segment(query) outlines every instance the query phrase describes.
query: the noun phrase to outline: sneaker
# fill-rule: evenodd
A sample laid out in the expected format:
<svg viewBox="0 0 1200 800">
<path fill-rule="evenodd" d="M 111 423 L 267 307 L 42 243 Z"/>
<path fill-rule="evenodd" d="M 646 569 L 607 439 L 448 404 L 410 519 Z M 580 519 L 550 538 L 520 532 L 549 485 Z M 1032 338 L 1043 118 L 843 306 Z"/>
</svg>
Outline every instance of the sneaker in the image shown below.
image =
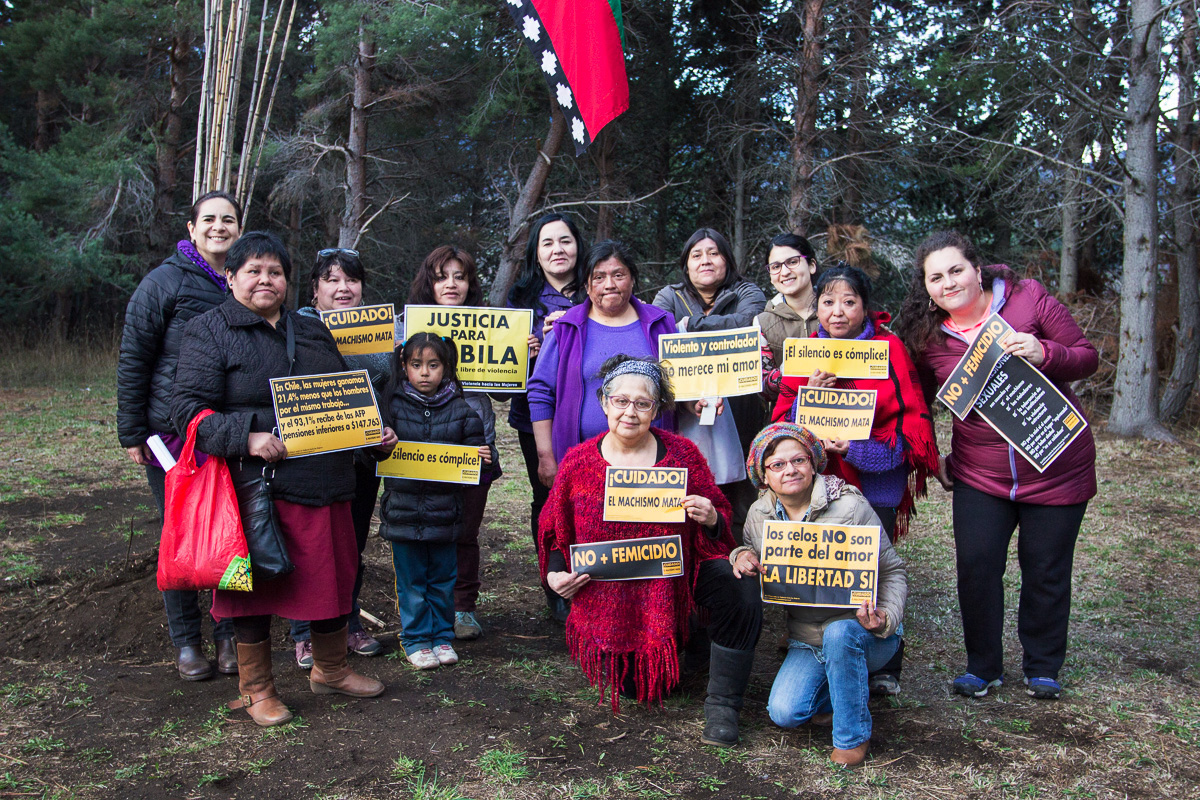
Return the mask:
<svg viewBox="0 0 1200 800">
<path fill-rule="evenodd" d="M 433 669 L 438 668 L 441 663 L 431 648 L 424 648 L 407 655 L 407 660 L 415 667 L 422 670 Z"/>
<path fill-rule="evenodd" d="M 998 688 L 1003 685 L 1003 677 L 990 681 L 986 681 L 970 673 L 965 673 L 956 678 L 952 684 L 954 692 L 963 696 L 979 698 L 985 697 L 991 689 Z"/>
<path fill-rule="evenodd" d="M 437 660 L 441 665 L 446 666 L 457 664 L 460 659 L 451 645 L 447 644 L 434 646 L 433 652 Z"/>
<path fill-rule="evenodd" d="M 376 655 L 381 651 L 381 645 L 379 641 L 372 637 L 364 631 L 360 630 L 348 633 L 347 640 L 347 645 L 348 651 L 363 656 L 368 657 Z"/>
<path fill-rule="evenodd" d="M 900 684 L 898 678 L 892 674 L 884 673 L 869 676 L 868 684 L 870 695 L 874 697 L 893 696 L 898 695 L 901 690 Z"/>
<path fill-rule="evenodd" d="M 304 670 L 310 670 L 313 666 L 313 659 L 311 639 L 300 640 L 295 642 L 295 655 L 298 666 Z"/>
<path fill-rule="evenodd" d="M 462 611 L 455 613 L 454 630 L 455 638 L 461 640 L 473 640 L 478 638 L 482 633 L 482 628 L 473 612 Z"/>
<path fill-rule="evenodd" d="M 1057 680 L 1045 677 L 1030 678 L 1026 677 L 1024 680 L 1027 694 L 1032 697 L 1037 699 L 1056 700 L 1060 698 L 1062 690 L 1061 686 Z"/>
</svg>

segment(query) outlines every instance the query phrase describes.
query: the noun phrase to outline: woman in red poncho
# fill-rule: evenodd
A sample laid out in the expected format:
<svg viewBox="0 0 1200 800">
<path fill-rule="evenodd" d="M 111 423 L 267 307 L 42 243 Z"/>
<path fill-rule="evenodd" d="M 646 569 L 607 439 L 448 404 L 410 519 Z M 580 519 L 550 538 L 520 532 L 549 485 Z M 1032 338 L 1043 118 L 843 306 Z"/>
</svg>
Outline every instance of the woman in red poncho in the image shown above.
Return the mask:
<svg viewBox="0 0 1200 800">
<path fill-rule="evenodd" d="M 900 339 L 884 327 L 891 316 L 870 309 L 871 280 L 861 270 L 843 264 L 822 272 L 814 288 L 819 326 L 813 337 L 883 341 L 888 343 L 889 366 L 887 379 L 837 379 L 833 374 L 819 371 L 809 378 L 785 378 L 773 416 L 774 421 L 795 422 L 798 387 L 807 386 L 870 390 L 877 391 L 876 408 L 869 439 L 860 441 L 828 441 L 824 443 L 829 458 L 828 471 L 860 489 L 878 516 L 889 539 L 893 542 L 905 534 L 915 509 L 915 500 L 925 494 L 927 478 L 938 473 L 939 457 L 930 414 L 914 364 Z M 873 695 L 898 695 L 903 645 L 890 663 L 869 679 Z"/>
<path fill-rule="evenodd" d="M 757 582 L 736 577 L 727 558 L 734 545 L 730 529 L 730 508 L 697 447 L 685 438 L 650 427 L 657 414 L 674 401 L 669 382 L 657 362 L 616 355 L 601 366 L 599 400 L 607 417 L 609 431 L 573 447 L 562 460 L 548 501 L 540 517 L 539 552 L 541 571 L 549 588 L 573 602 L 566 626 L 568 648 L 591 683 L 609 695 L 615 712 L 621 693 L 643 702 L 661 701 L 679 681 L 679 654 L 688 636 L 688 617 L 700 605 L 710 615 L 711 659 L 703 743 L 725 746 L 738 743 L 738 718 L 763 617 Z M 670 524 L 603 521 L 606 466 L 688 468 L 685 522 Z M 600 582 L 568 570 L 571 544 L 620 540 L 680 534 L 685 573 L 679 578 Z"/>
</svg>

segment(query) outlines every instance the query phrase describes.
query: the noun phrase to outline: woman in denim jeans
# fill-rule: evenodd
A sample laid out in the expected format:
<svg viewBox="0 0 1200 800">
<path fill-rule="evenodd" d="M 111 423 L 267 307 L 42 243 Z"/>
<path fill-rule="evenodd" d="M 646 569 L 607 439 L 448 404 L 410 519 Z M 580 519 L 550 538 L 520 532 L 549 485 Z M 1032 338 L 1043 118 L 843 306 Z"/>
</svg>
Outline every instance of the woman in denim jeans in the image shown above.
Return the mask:
<svg viewBox="0 0 1200 800">
<path fill-rule="evenodd" d="M 789 650 L 770 691 L 768 714 L 777 725 L 790 729 L 806 722 L 833 726 L 833 762 L 845 766 L 856 766 L 866 759 L 873 724 L 868 708 L 868 673 L 882 667 L 896 653 L 907 593 L 907 578 L 904 565 L 886 537 L 880 536 L 877 605 L 865 601 L 859 609 L 788 607 Z M 765 521 L 817 522 L 834 525 L 881 525 L 862 492 L 838 478 L 819 474 L 827 464 L 823 445 L 809 430 L 791 423 L 776 423 L 762 430 L 752 442 L 747 462 L 748 476 L 758 489 L 768 489 L 749 510 L 742 535 L 746 544 L 732 551 L 730 559 L 738 578 L 752 578 L 765 572 L 759 560 Z"/>
</svg>

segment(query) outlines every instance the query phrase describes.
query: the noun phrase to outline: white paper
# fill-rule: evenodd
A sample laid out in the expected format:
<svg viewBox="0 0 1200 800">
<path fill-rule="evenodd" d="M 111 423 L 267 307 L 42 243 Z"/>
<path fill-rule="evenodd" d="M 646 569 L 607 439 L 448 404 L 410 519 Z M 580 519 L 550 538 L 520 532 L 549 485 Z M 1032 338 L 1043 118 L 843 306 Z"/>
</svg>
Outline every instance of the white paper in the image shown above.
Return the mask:
<svg viewBox="0 0 1200 800">
<path fill-rule="evenodd" d="M 164 443 L 158 435 L 153 435 L 147 440 L 147 444 L 165 471 L 168 471 L 175 466 L 176 461 Z"/>
<path fill-rule="evenodd" d="M 708 404 L 703 408 L 699 420 L 699 424 L 703 426 L 710 426 L 715 424 L 717 407 L 715 398 L 706 398 Z"/>
</svg>

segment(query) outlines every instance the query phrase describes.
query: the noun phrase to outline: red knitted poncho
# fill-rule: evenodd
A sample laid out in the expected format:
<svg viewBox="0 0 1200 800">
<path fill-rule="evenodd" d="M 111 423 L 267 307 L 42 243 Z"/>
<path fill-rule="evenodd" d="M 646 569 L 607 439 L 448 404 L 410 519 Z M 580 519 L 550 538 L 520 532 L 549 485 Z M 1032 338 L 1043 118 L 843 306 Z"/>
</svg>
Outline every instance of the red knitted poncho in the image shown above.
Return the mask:
<svg viewBox="0 0 1200 800">
<path fill-rule="evenodd" d="M 550 551 L 559 550 L 569 565 L 569 548 L 571 544 L 680 534 L 686 576 L 679 578 L 589 583 L 574 597 L 565 630 L 571 657 L 578 662 L 587 679 L 604 694 L 609 693 L 614 713 L 619 707 L 619 690 L 631 669 L 639 703 L 658 702 L 679 682 L 678 651 L 687 638 L 689 614 L 695 609 L 693 590 L 701 561 L 727 558 L 734 546 L 730 531 L 731 506 L 716 485 L 704 456 L 690 440 L 664 431 L 656 431 L 667 451 L 656 467 L 688 468 L 687 493 L 709 498 L 724 521 L 719 538 L 709 539 L 698 523 L 655 524 L 602 521 L 606 462 L 598 446 L 603 434 L 571 448 L 561 462 L 550 496 L 539 518 L 539 563 L 544 581 Z"/>
</svg>

